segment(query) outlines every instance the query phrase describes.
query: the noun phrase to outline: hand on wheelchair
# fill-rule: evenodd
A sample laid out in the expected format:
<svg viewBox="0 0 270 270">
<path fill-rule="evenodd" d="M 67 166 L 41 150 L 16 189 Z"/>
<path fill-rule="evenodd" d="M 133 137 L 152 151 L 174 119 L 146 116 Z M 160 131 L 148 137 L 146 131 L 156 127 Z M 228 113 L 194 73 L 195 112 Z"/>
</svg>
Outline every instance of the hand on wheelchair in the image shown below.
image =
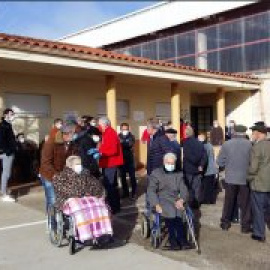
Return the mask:
<svg viewBox="0 0 270 270">
<path fill-rule="evenodd" d="M 184 210 L 184 201 L 181 199 L 177 200 L 175 203 L 175 207 L 179 210 Z"/>
</svg>

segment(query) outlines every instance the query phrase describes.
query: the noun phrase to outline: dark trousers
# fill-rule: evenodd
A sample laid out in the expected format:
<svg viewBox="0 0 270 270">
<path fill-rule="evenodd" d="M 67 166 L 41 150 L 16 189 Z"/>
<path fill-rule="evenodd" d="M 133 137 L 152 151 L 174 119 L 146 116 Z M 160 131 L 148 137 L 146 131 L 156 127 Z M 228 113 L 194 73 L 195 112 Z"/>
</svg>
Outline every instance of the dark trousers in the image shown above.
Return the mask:
<svg viewBox="0 0 270 270">
<path fill-rule="evenodd" d="M 103 169 L 104 185 L 107 195 L 107 199 L 109 206 L 110 206 L 113 213 L 120 211 L 120 199 L 119 192 L 117 186 L 117 168 L 115 167 L 111 168 L 107 168 Z"/>
<path fill-rule="evenodd" d="M 216 201 L 217 188 L 216 185 L 216 175 L 209 175 L 203 177 L 201 187 L 201 202 L 205 204 L 214 204 Z"/>
<path fill-rule="evenodd" d="M 269 217 L 270 211 L 270 192 L 261 192 L 251 191 L 251 202 L 253 218 L 253 235 L 260 237 L 265 237 L 265 222 L 268 215 Z"/>
<path fill-rule="evenodd" d="M 184 228 L 183 223 L 180 217 L 176 217 L 174 218 L 165 218 L 165 226 L 167 227 L 168 231 L 169 238 L 168 239 L 171 246 L 179 245 L 184 244 Z"/>
<path fill-rule="evenodd" d="M 137 185 L 137 181 L 135 175 L 135 168 L 133 160 L 128 160 L 126 161 L 125 161 L 124 165 L 120 167 L 121 182 L 122 186 L 123 194 L 125 196 L 129 196 L 129 189 L 126 177 L 126 176 L 128 172 L 130 180 L 132 191 L 132 195 L 135 195 L 136 193 Z"/>
<path fill-rule="evenodd" d="M 248 186 L 246 185 L 240 185 L 230 184 L 226 183 L 225 190 L 225 198 L 223 207 L 223 211 L 221 221 L 222 224 L 226 226 L 230 227 L 233 217 L 235 209 L 236 203 L 240 209 L 240 213 L 241 225 L 242 229 L 247 230 L 245 229 L 250 229 L 251 225 L 251 215 L 250 194 L 250 190 Z"/>
<path fill-rule="evenodd" d="M 185 174 L 185 182 L 187 187 L 189 191 L 189 203 L 192 208 L 198 208 L 199 205 L 201 200 L 201 175 L 197 175 Z"/>
</svg>

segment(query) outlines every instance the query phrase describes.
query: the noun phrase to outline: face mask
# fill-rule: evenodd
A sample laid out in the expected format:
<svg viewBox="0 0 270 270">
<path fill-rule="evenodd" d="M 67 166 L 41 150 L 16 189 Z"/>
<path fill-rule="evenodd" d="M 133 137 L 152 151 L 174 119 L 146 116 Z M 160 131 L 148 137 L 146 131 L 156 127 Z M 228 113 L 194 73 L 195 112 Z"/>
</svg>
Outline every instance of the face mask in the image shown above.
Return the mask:
<svg viewBox="0 0 270 270">
<path fill-rule="evenodd" d="M 81 174 L 83 167 L 82 169 L 82 165 L 78 164 L 79 165 L 75 165 L 74 170 L 77 174 Z"/>
<path fill-rule="evenodd" d="M 126 136 L 129 134 L 129 131 L 127 130 L 123 130 L 122 133 L 125 137 Z"/>
<path fill-rule="evenodd" d="M 95 143 L 98 143 L 100 141 L 100 137 L 97 135 L 93 135 L 92 138 Z"/>
<path fill-rule="evenodd" d="M 22 143 L 26 142 L 25 141 L 25 139 L 23 138 L 19 138 L 19 142 Z"/>
<path fill-rule="evenodd" d="M 98 126 L 97 125 L 97 123 L 95 122 L 90 122 L 90 125 L 94 127 Z"/>
<path fill-rule="evenodd" d="M 175 165 L 171 164 L 165 164 L 164 166 L 166 171 L 171 172 L 173 172 L 175 169 Z"/>
<path fill-rule="evenodd" d="M 55 127 L 60 130 L 62 128 L 62 124 L 56 124 Z"/>
</svg>

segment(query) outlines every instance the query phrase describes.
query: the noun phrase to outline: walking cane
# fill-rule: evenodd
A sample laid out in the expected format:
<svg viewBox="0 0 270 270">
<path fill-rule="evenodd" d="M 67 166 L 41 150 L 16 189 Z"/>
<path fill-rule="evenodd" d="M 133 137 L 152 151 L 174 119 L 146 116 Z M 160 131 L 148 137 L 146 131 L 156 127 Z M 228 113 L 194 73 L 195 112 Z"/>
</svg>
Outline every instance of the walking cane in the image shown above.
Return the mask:
<svg viewBox="0 0 270 270">
<path fill-rule="evenodd" d="M 199 255 L 201 254 L 201 250 L 199 246 L 194 233 L 194 229 L 193 224 L 191 224 L 192 221 L 190 219 L 186 211 L 186 207 L 183 212 L 184 212 L 185 218 L 187 220 L 188 228 L 192 238 L 192 240 L 194 243 L 197 251 Z"/>
</svg>

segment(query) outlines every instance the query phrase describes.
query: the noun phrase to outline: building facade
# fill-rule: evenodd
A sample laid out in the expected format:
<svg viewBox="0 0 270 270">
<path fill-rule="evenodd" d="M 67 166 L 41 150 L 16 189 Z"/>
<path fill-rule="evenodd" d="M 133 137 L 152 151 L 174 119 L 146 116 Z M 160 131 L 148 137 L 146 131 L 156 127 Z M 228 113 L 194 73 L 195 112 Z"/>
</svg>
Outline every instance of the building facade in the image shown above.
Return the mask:
<svg viewBox="0 0 270 270">
<path fill-rule="evenodd" d="M 101 25 L 64 38 L 63 40 L 73 43 L 82 43 L 90 45 L 94 43 L 107 50 L 123 54 L 163 61 L 179 65 L 189 66 L 216 71 L 243 74 L 255 74 L 264 79 L 270 70 L 270 1 L 212 1 L 193 2 L 169 1 L 149 8 L 111 22 L 105 23 Z M 267 94 L 267 86 L 263 90 L 251 93 L 247 92 L 236 95 L 226 94 L 226 121 L 232 120 L 250 126 L 255 119 L 262 120 L 270 123 L 270 111 L 267 106 L 263 106 L 264 98 Z M 209 130 L 216 115 L 216 110 L 214 104 L 215 98 L 212 94 L 204 95 L 192 94 L 191 105 L 188 111 L 182 111 L 181 117 L 194 123 L 197 132 Z M 164 113 L 163 117 L 169 118 L 170 104 L 157 105 Z M 113 33 L 110 38 L 106 38 L 109 31 Z M 120 33 L 112 30 L 118 28 Z M 144 22 L 148 17 L 147 24 Z M 159 117 L 158 111 L 155 116 Z"/>
</svg>

